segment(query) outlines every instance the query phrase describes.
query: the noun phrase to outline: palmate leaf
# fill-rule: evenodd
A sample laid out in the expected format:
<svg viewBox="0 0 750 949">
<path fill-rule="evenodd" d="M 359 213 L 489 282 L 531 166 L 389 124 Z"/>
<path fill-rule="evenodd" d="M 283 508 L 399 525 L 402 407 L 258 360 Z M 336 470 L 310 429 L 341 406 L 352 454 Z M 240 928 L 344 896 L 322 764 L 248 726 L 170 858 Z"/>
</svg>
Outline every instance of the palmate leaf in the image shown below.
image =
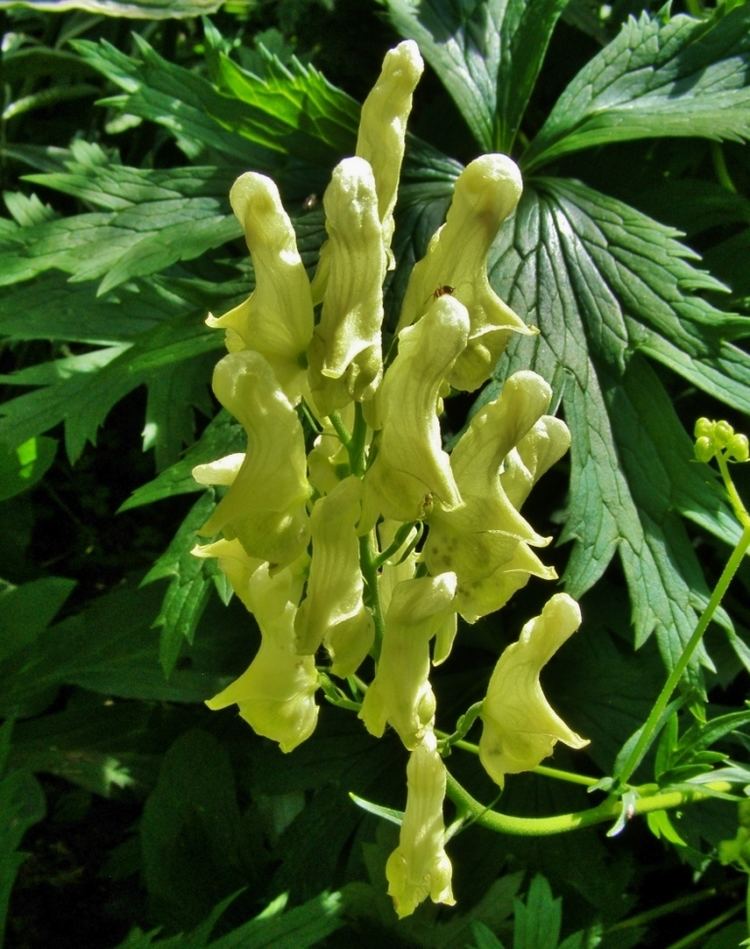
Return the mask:
<svg viewBox="0 0 750 949">
<path fill-rule="evenodd" d="M 204 354 L 223 345 L 219 334 L 210 333 L 202 323 L 203 311 L 184 310 L 140 336 L 128 348 L 112 347 L 107 350 L 107 358 L 89 368 L 97 371 L 74 373 L 4 403 L 0 409 L 0 439 L 10 445 L 17 445 L 36 435 L 46 432 L 61 422 L 65 422 L 65 445 L 68 456 L 73 462 L 79 457 L 88 441 L 95 445 L 97 431 L 114 405 L 128 393 L 166 371 L 172 372 L 178 364 Z M 37 374 L 42 367 L 37 366 L 32 368 Z"/>
<path fill-rule="evenodd" d="M 238 236 L 242 230 L 229 212 L 226 196 L 234 176 L 208 166 L 154 171 L 105 162 L 106 155 L 75 149 L 63 172 L 29 176 L 34 181 L 107 209 L 38 223 L 17 229 L 1 242 L 0 285 L 19 283 L 53 268 L 69 273 L 74 283 L 102 278 L 98 291 L 101 295 L 131 279 L 156 273 L 178 261 L 189 260 Z"/>
<path fill-rule="evenodd" d="M 708 372 L 684 371 L 717 398 L 746 406 L 750 361 L 746 355 L 715 338 L 723 323 L 736 330 L 735 322 L 689 291 L 716 284 L 689 264 L 687 251 L 661 226 L 611 198 L 558 179 L 545 179 L 527 190 L 511 227 L 502 235 L 495 272 L 498 287 L 515 309 L 540 326 L 541 336 L 516 346 L 500 372 L 529 365 L 550 379 L 561 364 L 568 373 L 562 404 L 572 433 L 570 505 L 563 539 L 576 541 L 565 576 L 569 591 L 578 596 L 598 580 L 616 552 L 620 555 L 631 596 L 636 643 L 642 643 L 655 629 L 665 661 L 671 666 L 692 631 L 707 591 L 701 570 L 678 511 L 727 539 L 737 532 L 716 487 L 692 461 L 692 447 L 657 376 L 643 359 L 632 354 L 639 345 L 653 356 L 658 344 L 670 347 L 690 362 L 688 343 L 700 349 Z M 731 352 L 733 361 L 718 371 L 722 351 Z"/>
<path fill-rule="evenodd" d="M 750 7 L 746 3 L 724 14 L 720 6 L 709 20 L 698 20 L 686 15 L 630 18 L 615 39 L 586 65 L 564 91 L 521 160 L 528 172 L 564 155 L 592 146 L 648 137 L 674 136 L 742 140 L 750 136 Z"/>
<path fill-rule="evenodd" d="M 486 151 L 510 151 L 544 57 L 554 27 L 569 0 L 545 0 L 529 3 L 524 0 L 492 0 L 479 4 L 472 0 L 427 0 L 417 5 L 407 0 L 386 0 L 389 18 L 401 35 L 415 40 L 454 100 L 477 142 Z"/>
<path fill-rule="evenodd" d="M 272 171 L 276 178 L 287 154 L 306 160 L 338 157 L 338 152 L 350 150 L 355 139 L 358 110 L 352 98 L 328 83 L 319 72 L 294 60 L 289 68 L 268 53 L 268 77 L 258 77 L 237 67 L 223 54 L 219 54 L 219 88 L 195 72 L 164 60 L 141 36 L 134 36 L 139 56 L 131 57 L 103 41 L 97 44 L 83 40 L 74 44 L 80 56 L 122 88 L 125 93 L 104 101 L 123 112 L 153 121 L 168 129 L 183 150 L 193 160 L 210 148 L 230 161 L 236 172 L 238 161 L 243 168 Z"/>
</svg>

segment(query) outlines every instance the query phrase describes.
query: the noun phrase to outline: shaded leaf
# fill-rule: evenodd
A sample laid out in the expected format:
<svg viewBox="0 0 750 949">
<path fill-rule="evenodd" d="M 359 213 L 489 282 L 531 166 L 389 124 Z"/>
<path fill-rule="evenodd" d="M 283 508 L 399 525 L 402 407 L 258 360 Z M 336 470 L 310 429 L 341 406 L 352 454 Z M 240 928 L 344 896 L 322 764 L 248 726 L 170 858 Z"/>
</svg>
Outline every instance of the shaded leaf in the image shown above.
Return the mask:
<svg viewBox="0 0 750 949">
<path fill-rule="evenodd" d="M 160 611 L 153 624 L 161 628 L 159 650 L 160 662 L 166 678 L 170 676 L 185 642 L 192 643 L 196 627 L 208 600 L 217 568 L 213 560 L 193 556 L 191 551 L 196 541 L 196 531 L 207 519 L 214 505 L 214 499 L 208 491 L 194 505 L 182 523 L 165 553 L 155 563 L 142 582 L 146 585 L 160 579 L 169 579 L 170 583 L 164 597 Z"/>
<path fill-rule="evenodd" d="M 233 773 L 228 755 L 215 738 L 205 731 L 191 730 L 179 737 L 164 756 L 156 786 L 145 804 L 140 825 L 140 837 L 146 886 L 153 911 L 175 929 L 197 925 L 217 902 L 242 886 L 240 847 L 240 818 Z"/>
<path fill-rule="evenodd" d="M 538 874 L 533 877 L 527 893 L 525 902 L 514 900 L 515 911 L 514 916 L 513 945 L 514 949 L 549 949 L 558 945 L 562 921 L 562 900 L 554 898 L 548 882 L 543 876 Z"/>
<path fill-rule="evenodd" d="M 4 660 L 21 650 L 32 645 L 40 634 L 47 628 L 72 592 L 76 585 L 76 581 L 58 577 L 46 577 L 30 581 L 18 587 L 8 587 L 0 592 L 0 608 L 4 621 L 0 629 L 0 660 Z"/>
<path fill-rule="evenodd" d="M 6 721 L 0 728 L 0 944 L 4 943 L 4 937 L 9 898 L 18 871 L 26 855 L 17 849 L 27 829 L 44 817 L 46 808 L 44 795 L 39 784 L 31 774 L 21 770 L 6 771 L 13 721 Z"/>
<path fill-rule="evenodd" d="M 32 643 L 0 662 L 0 676 L 6 685 L 0 700 L 0 713 L 8 717 L 52 688 L 65 684 L 76 684 L 93 691 L 120 697 L 185 702 L 201 702 L 222 687 L 225 680 L 200 665 L 175 671 L 169 682 L 165 680 L 159 664 L 158 638 L 150 626 L 161 604 L 161 594 L 154 588 L 139 589 L 131 585 L 125 585 L 91 602 L 80 612 L 50 627 Z"/>
<path fill-rule="evenodd" d="M 32 438 L 17 446 L 9 446 L 0 442 L 0 501 L 16 496 L 39 482 L 53 463 L 57 448 L 57 440 L 42 436 Z"/>
<path fill-rule="evenodd" d="M 117 0 L 25 0 L 0 0 L 0 8 L 24 8 L 34 11 L 42 11 L 56 13 L 78 10 L 97 15 L 142 19 L 188 18 L 215 13 L 222 5 L 221 0 L 128 0 L 124 2 Z"/>
<path fill-rule="evenodd" d="M 197 483 L 192 476 L 192 470 L 196 465 L 206 463 L 231 453 L 243 451 L 248 443 L 243 429 L 224 411 L 220 411 L 206 427 L 199 439 L 195 442 L 181 459 L 162 472 L 153 480 L 135 490 L 131 495 L 119 508 L 120 512 L 152 503 L 158 500 L 186 493 L 196 493 L 204 490 L 205 486 Z"/>
</svg>

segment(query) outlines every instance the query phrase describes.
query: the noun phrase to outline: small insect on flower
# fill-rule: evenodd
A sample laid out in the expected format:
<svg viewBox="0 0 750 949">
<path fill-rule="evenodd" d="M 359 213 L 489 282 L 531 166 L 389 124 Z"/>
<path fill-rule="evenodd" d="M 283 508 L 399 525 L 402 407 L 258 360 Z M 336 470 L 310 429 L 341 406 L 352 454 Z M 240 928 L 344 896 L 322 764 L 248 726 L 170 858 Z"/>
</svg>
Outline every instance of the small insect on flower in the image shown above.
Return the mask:
<svg viewBox="0 0 750 949">
<path fill-rule="evenodd" d="M 433 298 L 437 299 L 438 298 L 444 295 L 453 295 L 455 288 L 452 286 L 446 284 L 438 287 L 433 293 Z"/>
<path fill-rule="evenodd" d="M 302 210 L 306 212 L 313 210 L 319 203 L 319 199 L 317 193 L 311 193 L 303 200 L 302 205 Z"/>
</svg>

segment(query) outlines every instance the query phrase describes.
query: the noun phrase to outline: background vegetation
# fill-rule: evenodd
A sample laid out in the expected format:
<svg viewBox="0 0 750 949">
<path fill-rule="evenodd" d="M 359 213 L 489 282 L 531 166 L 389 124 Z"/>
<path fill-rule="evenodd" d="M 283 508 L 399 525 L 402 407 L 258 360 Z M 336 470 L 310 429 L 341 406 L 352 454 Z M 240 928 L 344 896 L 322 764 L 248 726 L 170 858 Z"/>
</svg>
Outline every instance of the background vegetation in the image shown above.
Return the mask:
<svg viewBox="0 0 750 949">
<path fill-rule="evenodd" d="M 666 8 L 633 0 L 599 7 L 584 0 L 519 2 L 303 0 L 50 3 L 0 3 L 2 54 L 0 313 L 2 348 L 0 623 L 0 929 L 13 947 L 306 945 L 534 947 L 735 946 L 744 937 L 748 863 L 719 845 L 739 834 L 736 800 L 750 782 L 746 703 L 750 572 L 744 563 L 665 721 L 659 744 L 639 768 L 639 780 L 671 788 L 722 776 L 737 793 L 642 819 L 545 838 L 520 838 L 472 827 L 451 842 L 457 909 L 425 908 L 399 924 L 384 893 L 383 866 L 397 830 L 354 805 L 348 794 L 402 809 L 404 755 L 396 740 L 373 742 L 349 713 L 326 706 L 316 736 L 287 758 L 228 713 L 212 714 L 201 703 L 243 669 L 255 647 L 255 630 L 206 562 L 190 557 L 191 536 L 214 501 L 190 480 L 190 467 L 242 446 L 238 427 L 216 409 L 207 384 L 223 343 L 202 321 L 246 297 L 253 277 L 226 195 L 236 175 L 254 168 L 277 180 L 311 269 L 324 234 L 319 198 L 336 161 L 353 151 L 359 104 L 378 74 L 384 52 L 402 37 L 414 37 L 431 67 L 418 89 L 398 211 L 397 267 L 388 292 L 392 326 L 407 270 L 443 217 L 460 165 L 490 149 L 511 153 L 525 171 L 525 198 L 495 247 L 492 283 L 541 336 L 511 348 L 494 376 L 530 366 L 549 378 L 574 440 L 569 462 L 550 475 L 530 518 L 542 533 L 561 533 L 554 556 L 565 590 L 582 599 L 584 627 L 545 672 L 545 690 L 568 723 L 592 742 L 584 753 L 555 752 L 554 765 L 611 777 L 694 627 L 740 531 L 716 477 L 692 459 L 692 426 L 698 416 L 726 418 L 748 432 L 750 363 L 745 345 L 750 307 L 750 4 Z M 549 593 L 532 585 L 496 616 L 462 631 L 457 659 L 437 677 L 440 707 L 455 715 L 482 696 L 496 655 Z M 511 779 L 498 805 L 507 814 L 557 814 L 589 807 L 586 789 L 533 774 Z M 481 801 L 496 795 L 470 755 L 455 751 L 450 764 Z M 456 398 L 447 405 L 449 428 L 459 431 L 472 405 Z M 747 471 L 737 466 L 737 485 L 750 498 Z"/>
</svg>

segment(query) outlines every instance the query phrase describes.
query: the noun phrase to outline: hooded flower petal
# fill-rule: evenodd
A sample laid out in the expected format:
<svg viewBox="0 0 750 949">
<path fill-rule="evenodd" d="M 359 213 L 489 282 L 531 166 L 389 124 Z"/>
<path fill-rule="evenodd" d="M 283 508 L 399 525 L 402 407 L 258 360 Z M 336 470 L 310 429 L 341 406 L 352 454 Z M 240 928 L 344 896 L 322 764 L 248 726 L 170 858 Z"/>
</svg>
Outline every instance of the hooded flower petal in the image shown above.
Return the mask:
<svg viewBox="0 0 750 949">
<path fill-rule="evenodd" d="M 371 398 L 382 377 L 381 325 L 383 318 L 382 285 L 387 267 L 373 174 L 370 165 L 362 158 L 347 158 L 337 166 L 324 197 L 328 243 L 328 278 L 320 322 L 316 328 L 310 350 L 309 380 L 315 402 L 321 415 L 327 415 L 354 399 L 360 401 Z"/>
<path fill-rule="evenodd" d="M 542 457 L 544 428 L 534 429 L 549 404 L 552 392 L 546 382 L 534 372 L 522 371 L 507 379 L 500 395 L 477 412 L 453 450 L 451 464 L 462 499 L 461 505 L 449 511 L 436 508 L 430 519 L 430 532 L 424 548 L 424 559 L 432 573 L 453 569 L 458 576 L 457 610 L 470 622 L 501 607 L 532 575 L 547 579 L 557 576 L 552 568 L 545 567 L 529 546 L 545 546 L 549 539 L 538 535 L 520 514 L 506 493 L 503 480 L 507 458 L 515 452 L 509 481 L 520 498 L 528 484 L 522 481 L 522 468 L 532 481 L 543 472 L 543 462 L 550 461 L 556 450 L 567 444 L 561 431 L 555 427 L 555 447 Z M 534 469 L 533 475 L 523 464 L 521 451 L 516 446 L 523 445 L 523 454 Z"/>
<path fill-rule="evenodd" d="M 385 249 L 391 258 L 390 247 L 394 229 L 393 214 L 404 152 L 407 121 L 412 107 L 412 95 L 422 74 L 424 65 L 415 41 L 407 40 L 386 53 L 380 77 L 363 103 L 356 149 L 356 155 L 366 160 L 372 166 L 377 187 L 379 212 Z"/>
<path fill-rule="evenodd" d="M 316 501 L 311 517 L 312 556 L 306 596 L 296 616 L 295 627 L 297 636 L 296 649 L 299 654 L 314 654 L 321 643 L 325 643 L 333 659 L 332 673 L 344 676 L 354 673 L 372 646 L 374 635 L 373 619 L 363 604 L 363 582 L 359 560 L 359 541 L 356 529 L 360 514 L 361 480 L 349 476 L 337 485 L 328 495 Z"/>
<path fill-rule="evenodd" d="M 260 174 L 249 172 L 237 179 L 230 192 L 230 203 L 244 230 L 255 273 L 255 289 L 248 299 L 219 318 L 208 317 L 209 326 L 226 329 L 226 345 L 230 352 L 248 349 L 261 353 L 268 361 L 285 393 L 294 404 L 298 401 L 305 384 L 306 352 L 313 330 L 313 310 L 309 280 L 297 249 L 295 232 L 288 216 L 283 208 L 277 188 L 272 180 Z"/>
<path fill-rule="evenodd" d="M 424 519 L 434 503 L 448 509 L 458 505 L 460 498 L 447 454 L 442 449 L 438 412 L 440 392 L 446 375 L 465 346 L 468 332 L 467 310 L 449 295 L 434 300 L 423 319 L 400 333 L 398 354 L 386 372 L 377 401 L 382 420 L 382 430 L 377 457 L 365 477 L 365 501 L 364 526 L 373 523 L 378 513 L 399 521 Z"/>
<path fill-rule="evenodd" d="M 502 788 L 505 775 L 531 770 L 550 754 L 558 740 L 577 750 L 589 743 L 571 730 L 553 710 L 543 694 L 539 678 L 541 669 L 580 625 L 581 617 L 578 604 L 566 594 L 557 594 L 548 601 L 539 617 L 534 618 L 523 627 L 519 640 L 505 649 L 492 673 L 482 711 L 483 730 L 479 745 L 480 760 L 490 777 Z"/>
<path fill-rule="evenodd" d="M 511 451 L 506 456 L 500 476 L 500 483 L 508 499 L 513 506 L 520 510 L 534 485 L 570 448 L 570 432 L 564 422 L 557 418 L 545 415 L 541 417 Z"/>
<path fill-rule="evenodd" d="M 429 681 L 430 661 L 429 642 L 442 627 L 447 616 L 454 612 L 453 602 L 456 588 L 455 574 L 445 573 L 439 576 L 415 578 L 401 582 L 394 590 L 386 616 L 382 646 L 375 677 L 366 694 L 359 715 L 370 733 L 380 738 L 387 722 L 396 730 L 405 746 L 411 750 L 421 741 L 434 716 L 435 700 Z"/>
<path fill-rule="evenodd" d="M 407 801 L 397 849 L 390 855 L 386 865 L 389 895 L 392 897 L 399 919 L 409 915 L 428 897 L 435 903 L 454 905 L 451 883 L 452 867 L 444 848 L 445 830 L 442 808 L 446 790 L 446 769 L 437 751 L 434 733 L 430 730 L 412 752 L 407 767 Z"/>
<path fill-rule="evenodd" d="M 467 348 L 446 377 L 453 388 L 471 391 L 477 388 L 487 379 L 513 333 L 530 334 L 535 333 L 492 291 L 487 274 L 487 255 L 500 225 L 515 209 L 522 191 L 521 172 L 510 158 L 499 154 L 483 155 L 469 164 L 457 179 L 453 199 L 444 224 L 433 236 L 424 258 L 413 267 L 403 303 L 399 327 L 410 325 L 422 314 L 433 295 L 445 287 L 467 307 L 471 326 Z"/>
<path fill-rule="evenodd" d="M 271 575 L 267 564 L 257 570 L 250 579 L 248 599 L 261 631 L 261 645 L 250 667 L 234 682 L 206 703 L 213 711 L 237 703 L 241 717 L 250 724 L 255 732 L 278 743 L 282 751 L 289 752 L 311 735 L 317 722 L 318 710 L 314 697 L 319 682 L 313 656 L 298 656 L 295 651 L 294 619 L 296 604 L 302 586 L 300 562 Z"/>
<path fill-rule="evenodd" d="M 259 353 L 242 351 L 225 356 L 215 367 L 213 382 L 214 392 L 219 400 L 243 426 L 248 438 L 248 448 L 245 458 L 228 491 L 200 532 L 204 536 L 222 532 L 227 539 L 239 538 L 248 555 L 279 564 L 289 563 L 301 554 L 307 544 L 307 515 L 304 505 L 311 491 L 306 476 L 306 459 L 303 433 L 297 414 L 282 390 L 269 364 Z"/>
<path fill-rule="evenodd" d="M 249 611 L 253 611 L 250 601 L 249 585 L 250 579 L 255 572 L 264 562 L 257 558 L 249 557 L 238 540 L 230 540 L 221 539 L 211 544 L 194 547 L 191 552 L 194 556 L 201 558 L 216 558 L 219 568 L 228 580 L 235 594 Z"/>
</svg>

